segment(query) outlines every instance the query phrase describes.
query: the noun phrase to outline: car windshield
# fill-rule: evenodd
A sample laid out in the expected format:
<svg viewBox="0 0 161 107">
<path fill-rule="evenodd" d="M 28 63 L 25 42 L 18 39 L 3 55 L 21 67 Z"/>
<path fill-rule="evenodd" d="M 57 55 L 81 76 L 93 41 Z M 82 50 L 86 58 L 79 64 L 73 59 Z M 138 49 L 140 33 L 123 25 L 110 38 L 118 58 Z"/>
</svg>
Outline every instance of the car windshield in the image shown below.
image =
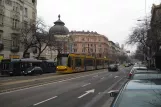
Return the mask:
<svg viewBox="0 0 161 107">
<path fill-rule="evenodd" d="M 28 71 L 33 69 L 35 67 L 30 67 L 25 70 L 26 71 Z"/>
<path fill-rule="evenodd" d="M 125 92 L 121 93 L 121 94 L 118 99 L 115 105 L 115 107 L 161 107 L 161 98 L 160 100 L 161 96 L 161 90 L 126 90 Z M 154 106 L 155 105 L 157 106 Z"/>
<path fill-rule="evenodd" d="M 134 74 L 133 78 L 131 79 L 136 80 L 149 79 L 161 79 L 161 74 L 159 74 L 155 73 L 157 74 L 145 73 L 143 74 Z"/>
</svg>

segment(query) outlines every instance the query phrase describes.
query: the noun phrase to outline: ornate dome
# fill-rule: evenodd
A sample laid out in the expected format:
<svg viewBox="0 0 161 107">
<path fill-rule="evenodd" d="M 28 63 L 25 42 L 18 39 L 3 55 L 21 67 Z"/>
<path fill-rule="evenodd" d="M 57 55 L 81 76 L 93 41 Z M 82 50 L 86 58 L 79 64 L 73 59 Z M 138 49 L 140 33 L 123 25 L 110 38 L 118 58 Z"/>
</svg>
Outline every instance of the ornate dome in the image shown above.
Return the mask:
<svg viewBox="0 0 161 107">
<path fill-rule="evenodd" d="M 58 19 L 59 18 L 56 22 L 54 22 L 55 25 L 49 29 L 49 34 L 56 35 L 68 35 L 69 33 L 69 32 L 68 28 L 64 26 L 66 24 L 60 20 L 60 15 L 58 15 Z"/>
</svg>

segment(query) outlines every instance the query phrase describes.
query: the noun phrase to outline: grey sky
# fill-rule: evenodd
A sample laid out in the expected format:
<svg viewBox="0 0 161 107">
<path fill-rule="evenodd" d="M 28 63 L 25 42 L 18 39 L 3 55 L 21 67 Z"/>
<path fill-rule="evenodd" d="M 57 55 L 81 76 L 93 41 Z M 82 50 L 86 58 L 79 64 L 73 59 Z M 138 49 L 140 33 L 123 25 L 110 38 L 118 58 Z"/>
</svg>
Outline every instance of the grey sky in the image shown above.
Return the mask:
<svg viewBox="0 0 161 107">
<path fill-rule="evenodd" d="M 145 0 L 38 0 L 38 5 L 37 7 L 38 11 L 38 16 L 44 19 L 45 23 L 50 26 L 52 26 L 54 21 L 58 20 L 58 14 L 62 15 L 61 16 L 61 20 L 65 22 L 66 26 L 68 27 L 70 31 L 73 30 L 97 31 L 97 32 L 106 36 L 111 40 L 115 42 L 119 42 L 119 44 L 123 44 L 127 38 L 129 33 L 130 33 L 130 29 L 138 23 L 136 20 L 139 19 L 143 19 L 145 15 Z M 147 0 L 147 7 L 146 9 L 148 14 L 150 14 L 150 11 L 153 3 L 158 4 L 161 0 Z"/>
</svg>

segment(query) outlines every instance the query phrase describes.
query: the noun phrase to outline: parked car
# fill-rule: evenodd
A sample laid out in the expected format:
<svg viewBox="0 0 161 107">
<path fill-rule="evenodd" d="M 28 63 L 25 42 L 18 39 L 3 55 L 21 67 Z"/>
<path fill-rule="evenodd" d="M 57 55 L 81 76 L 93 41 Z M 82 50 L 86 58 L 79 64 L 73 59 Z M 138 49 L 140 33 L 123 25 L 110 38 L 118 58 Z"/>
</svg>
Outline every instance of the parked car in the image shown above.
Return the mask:
<svg viewBox="0 0 161 107">
<path fill-rule="evenodd" d="M 26 69 L 26 70 L 22 72 L 24 76 L 25 75 L 29 75 L 40 74 L 40 76 L 43 72 L 43 71 L 41 67 L 36 67 L 38 66 L 34 67 L 30 67 Z"/>
<path fill-rule="evenodd" d="M 111 90 L 109 93 L 111 97 L 114 97 L 114 99 L 111 105 L 111 107 L 161 107 L 161 101 L 160 97 L 161 87 L 161 81 L 159 80 L 131 80 L 125 84 L 121 89 L 122 90 Z"/>
<path fill-rule="evenodd" d="M 149 72 L 135 73 L 131 78 L 131 80 L 150 80 L 161 79 L 161 73 L 156 71 L 157 72 L 154 71 Z"/>
<path fill-rule="evenodd" d="M 130 63 L 127 63 L 123 66 L 128 67 L 132 66 L 131 65 Z"/>
<path fill-rule="evenodd" d="M 111 64 L 110 66 L 109 64 L 108 70 L 111 71 L 118 71 L 118 65 L 116 64 Z"/>
<path fill-rule="evenodd" d="M 139 72 L 144 72 L 148 70 L 147 67 L 133 67 L 129 73 L 128 75 L 128 79 L 130 79 L 134 73 Z"/>
</svg>

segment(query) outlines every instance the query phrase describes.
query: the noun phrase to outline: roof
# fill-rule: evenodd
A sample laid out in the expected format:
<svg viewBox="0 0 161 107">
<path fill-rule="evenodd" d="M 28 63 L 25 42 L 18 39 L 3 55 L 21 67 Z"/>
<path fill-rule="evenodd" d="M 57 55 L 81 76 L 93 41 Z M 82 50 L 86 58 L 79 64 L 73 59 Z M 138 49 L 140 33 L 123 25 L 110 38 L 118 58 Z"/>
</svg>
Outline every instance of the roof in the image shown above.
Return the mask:
<svg viewBox="0 0 161 107">
<path fill-rule="evenodd" d="M 125 89 L 127 90 L 131 89 L 129 90 L 136 89 L 137 91 L 137 89 L 141 90 L 139 89 L 150 89 L 148 90 L 155 89 L 161 89 L 161 80 L 131 80 L 126 84 Z"/>
<path fill-rule="evenodd" d="M 161 4 L 157 5 L 153 4 L 151 11 L 152 16 L 151 19 L 151 25 L 153 20 L 154 22 L 155 18 L 156 17 L 157 17 L 155 14 L 158 9 L 161 9 Z"/>
<path fill-rule="evenodd" d="M 58 17 L 59 19 L 55 22 L 53 23 L 56 24 L 49 29 L 49 34 L 56 35 L 68 35 L 69 31 L 69 29 L 63 25 L 65 25 L 65 23 L 60 20 L 60 14 Z"/>
</svg>

